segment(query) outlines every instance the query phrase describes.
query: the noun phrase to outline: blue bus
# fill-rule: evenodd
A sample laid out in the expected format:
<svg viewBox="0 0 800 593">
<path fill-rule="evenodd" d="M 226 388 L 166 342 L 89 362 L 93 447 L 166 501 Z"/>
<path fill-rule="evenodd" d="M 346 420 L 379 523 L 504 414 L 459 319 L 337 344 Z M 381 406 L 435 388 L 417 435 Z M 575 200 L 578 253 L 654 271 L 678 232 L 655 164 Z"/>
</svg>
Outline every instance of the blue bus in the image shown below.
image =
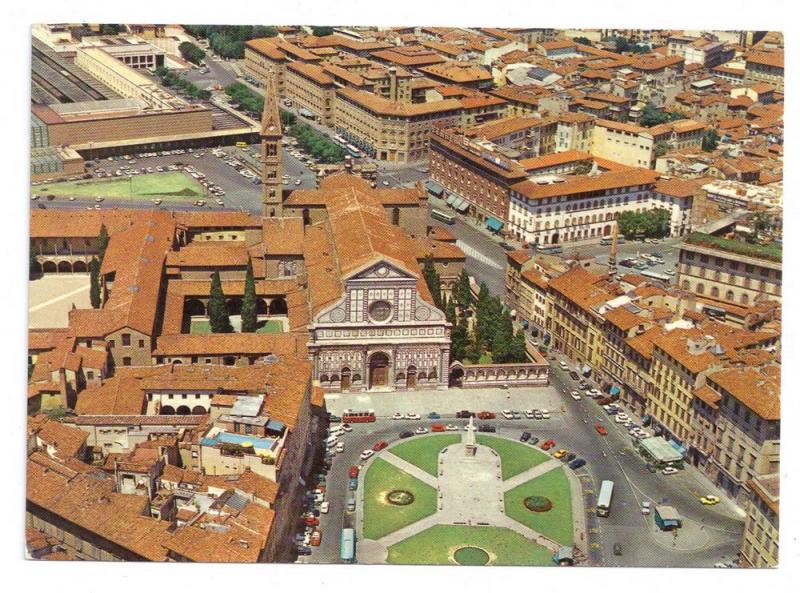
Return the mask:
<svg viewBox="0 0 800 593">
<path fill-rule="evenodd" d="M 340 546 L 340 557 L 343 563 L 354 563 L 355 559 L 355 531 L 351 528 L 346 528 L 341 531 Z"/>
</svg>

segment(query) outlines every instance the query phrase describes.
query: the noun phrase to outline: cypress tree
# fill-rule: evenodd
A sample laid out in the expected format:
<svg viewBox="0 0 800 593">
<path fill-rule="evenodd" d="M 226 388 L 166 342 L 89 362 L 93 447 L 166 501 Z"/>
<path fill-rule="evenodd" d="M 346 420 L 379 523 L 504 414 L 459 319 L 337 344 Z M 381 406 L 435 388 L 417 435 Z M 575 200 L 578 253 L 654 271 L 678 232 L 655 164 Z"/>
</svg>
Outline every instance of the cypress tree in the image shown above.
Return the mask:
<svg viewBox="0 0 800 593">
<path fill-rule="evenodd" d="M 219 272 L 215 272 L 212 276 L 209 302 L 208 307 L 210 325 L 212 333 L 231 333 L 233 330 L 229 318 L 226 306 L 224 293 L 223 292 Z"/>
<path fill-rule="evenodd" d="M 454 325 L 456 324 L 457 320 L 456 310 L 455 305 L 454 298 L 447 299 L 445 296 L 445 312 L 447 321 Z"/>
<path fill-rule="evenodd" d="M 423 267 L 423 276 L 428 287 L 432 295 L 434 303 L 439 310 L 443 309 L 441 290 L 441 281 L 438 273 L 435 269 L 433 262 L 430 256 L 426 256 Z"/>
<path fill-rule="evenodd" d="M 252 333 L 256 331 L 257 327 L 257 308 L 255 285 L 252 263 L 252 261 L 248 258 L 241 315 L 241 329 L 242 333 Z"/>
<path fill-rule="evenodd" d="M 521 363 L 528 362 L 526 343 L 524 332 L 520 330 L 515 333 L 510 346 L 508 354 L 508 362 L 515 363 Z"/>
<path fill-rule="evenodd" d="M 100 265 L 97 258 L 93 257 L 89 264 L 90 276 L 90 302 L 92 307 L 96 309 L 100 308 L 101 302 L 100 277 Z"/>
<path fill-rule="evenodd" d="M 492 340 L 492 353 L 493 361 L 497 363 L 503 363 L 510 362 L 511 344 L 513 337 L 513 323 L 509 313 L 504 311 L 500 314 L 494 329 Z"/>
<path fill-rule="evenodd" d="M 108 232 L 104 224 L 101 224 L 100 230 L 98 238 L 98 253 L 99 263 L 102 264 L 109 240 Z"/>
<path fill-rule="evenodd" d="M 461 273 L 454 289 L 454 296 L 458 305 L 462 309 L 462 314 L 472 306 L 473 300 L 470 285 L 469 275 L 464 268 Z"/>
<path fill-rule="evenodd" d="M 464 361 L 469 343 L 469 333 L 466 318 L 461 318 L 453 328 L 451 336 L 451 359 L 453 360 Z"/>
</svg>

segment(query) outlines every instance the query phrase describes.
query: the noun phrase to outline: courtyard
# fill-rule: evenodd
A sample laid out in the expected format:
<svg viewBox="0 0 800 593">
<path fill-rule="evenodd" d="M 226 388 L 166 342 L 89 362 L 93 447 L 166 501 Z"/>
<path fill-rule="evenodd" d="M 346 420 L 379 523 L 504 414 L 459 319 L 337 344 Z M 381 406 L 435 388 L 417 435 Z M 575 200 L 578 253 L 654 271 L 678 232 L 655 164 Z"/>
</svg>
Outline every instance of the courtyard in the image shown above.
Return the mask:
<svg viewBox="0 0 800 593">
<path fill-rule="evenodd" d="M 204 196 L 204 188 L 194 179 L 181 171 L 174 171 L 137 176 L 94 180 L 83 180 L 48 184 L 32 187 L 30 193 L 44 196 L 51 195 L 59 197 L 123 199 L 144 200 L 159 199 L 167 201 L 195 200 Z"/>
<path fill-rule="evenodd" d="M 256 333 L 276 334 L 285 332 L 284 320 L 280 319 L 259 320 L 255 334 Z M 191 320 L 190 331 L 191 334 L 207 334 L 211 333 L 210 321 L 206 318 L 195 318 Z M 241 331 L 241 317 L 237 315 L 228 317 L 234 330 L 237 333 Z"/>
</svg>

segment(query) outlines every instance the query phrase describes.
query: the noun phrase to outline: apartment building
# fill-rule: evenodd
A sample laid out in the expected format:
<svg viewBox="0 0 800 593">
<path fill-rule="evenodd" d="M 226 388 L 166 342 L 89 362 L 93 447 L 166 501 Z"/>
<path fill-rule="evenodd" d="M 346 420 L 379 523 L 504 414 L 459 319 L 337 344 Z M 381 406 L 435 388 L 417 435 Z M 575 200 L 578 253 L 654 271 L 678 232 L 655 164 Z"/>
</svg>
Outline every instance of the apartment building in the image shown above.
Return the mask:
<svg viewBox="0 0 800 593">
<path fill-rule="evenodd" d="M 244 68 L 245 74 L 249 76 L 259 84 L 263 85 L 269 76 L 274 76 L 276 85 L 279 95 L 285 95 L 285 77 L 286 67 L 289 62 L 298 61 L 313 64 L 319 63 L 323 58 L 299 46 L 279 38 L 262 38 L 250 40 L 245 43 L 245 57 Z"/>
<path fill-rule="evenodd" d="M 752 493 L 746 508 L 747 513 L 744 534 L 739 554 L 740 566 L 747 568 L 777 567 L 779 559 L 779 513 L 780 475 L 775 473 L 755 477 L 748 483 Z"/>
<path fill-rule="evenodd" d="M 735 304 L 744 306 L 768 300 L 782 301 L 782 258 L 780 248 L 770 245 L 763 246 L 703 233 L 696 232 L 688 235 L 680 248 L 678 273 L 675 281 L 681 289 L 692 292 L 699 296 L 718 301 L 723 304 Z"/>
<path fill-rule="evenodd" d="M 462 112 L 462 102 L 457 99 L 447 99 L 440 101 L 416 104 L 393 101 L 369 93 L 348 88 L 336 90 L 336 100 L 334 106 L 334 126 L 339 133 L 376 159 L 391 162 L 412 162 L 427 158 L 430 135 L 434 123 L 450 126 L 455 125 Z"/>
<path fill-rule="evenodd" d="M 553 244 L 610 235 L 614 221 L 620 213 L 627 211 L 640 211 L 648 209 L 651 193 L 659 176 L 653 172 L 643 169 L 610 170 L 596 175 L 552 176 L 523 181 L 511 187 L 509 211 L 509 231 L 520 240 L 538 244 Z"/>
<path fill-rule="evenodd" d="M 291 62 L 286 67 L 284 76 L 285 94 L 303 108 L 309 111 L 319 118 L 319 121 L 327 126 L 333 126 L 333 103 L 335 99 L 335 91 L 337 87 L 333 78 L 327 74 L 321 66 L 299 62 Z"/>
<path fill-rule="evenodd" d="M 778 91 L 782 92 L 784 88 L 784 53 L 781 49 L 780 51 L 755 51 L 748 55 L 745 60 L 745 70 L 744 81 L 747 83 L 756 83 L 761 82 L 768 83 L 774 86 Z"/>
<path fill-rule="evenodd" d="M 652 168 L 655 162 L 654 151 L 655 141 L 648 129 L 640 126 L 612 121 L 604 119 L 597 119 L 593 130 L 591 150 L 592 154 L 634 167 Z"/>
</svg>

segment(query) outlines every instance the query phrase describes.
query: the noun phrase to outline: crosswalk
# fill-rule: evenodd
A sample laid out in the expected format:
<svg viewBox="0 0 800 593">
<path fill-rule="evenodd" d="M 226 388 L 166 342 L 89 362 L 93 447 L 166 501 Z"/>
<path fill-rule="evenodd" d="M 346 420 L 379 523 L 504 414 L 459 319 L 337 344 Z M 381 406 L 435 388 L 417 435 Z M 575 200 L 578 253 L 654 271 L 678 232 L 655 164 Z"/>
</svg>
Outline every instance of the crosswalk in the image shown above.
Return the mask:
<svg viewBox="0 0 800 593">
<path fill-rule="evenodd" d="M 503 269 L 503 266 L 489 258 L 478 250 L 472 247 L 459 238 L 456 243 L 457 246 L 462 249 L 467 256 L 478 261 L 483 264 L 496 269 Z"/>
</svg>

